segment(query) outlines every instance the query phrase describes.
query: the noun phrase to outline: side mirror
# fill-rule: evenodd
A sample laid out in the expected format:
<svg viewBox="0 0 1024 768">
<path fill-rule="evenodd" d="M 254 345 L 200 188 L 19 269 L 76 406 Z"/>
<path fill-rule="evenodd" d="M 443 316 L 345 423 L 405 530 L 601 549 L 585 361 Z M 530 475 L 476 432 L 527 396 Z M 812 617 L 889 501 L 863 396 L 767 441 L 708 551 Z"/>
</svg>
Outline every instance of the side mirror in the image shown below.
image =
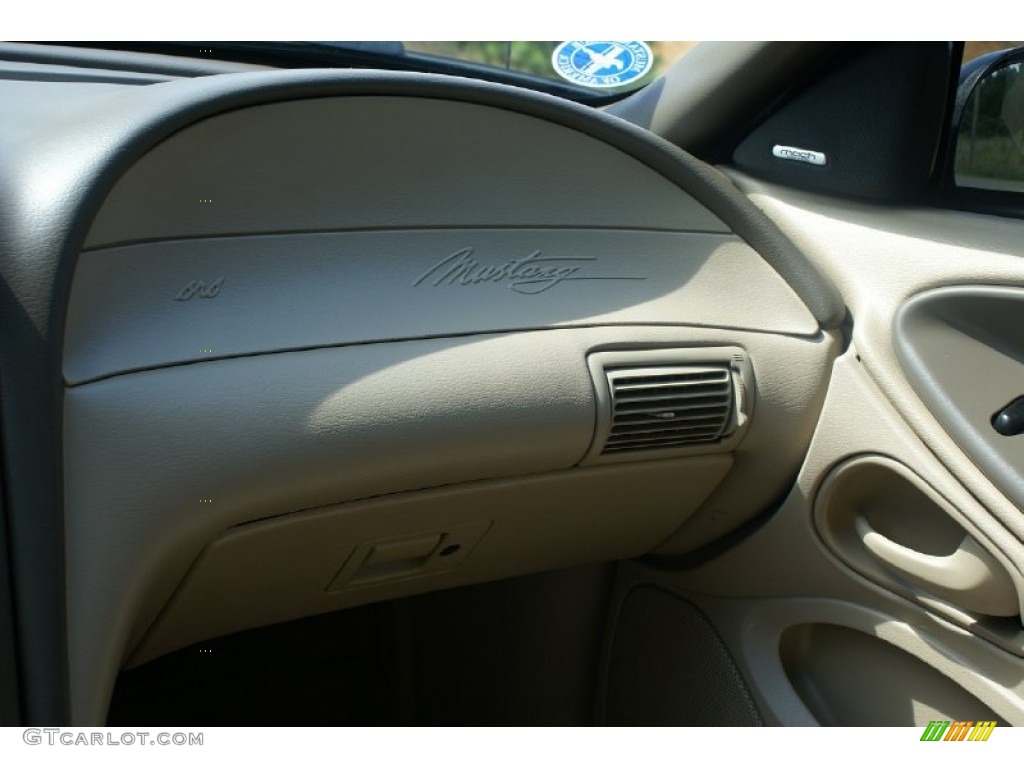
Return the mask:
<svg viewBox="0 0 1024 768">
<path fill-rule="evenodd" d="M 1024 48 L 1016 48 L 988 54 L 968 63 L 961 72 L 953 116 L 953 126 L 955 133 L 954 178 L 956 186 L 970 188 L 1024 193 Z"/>
</svg>

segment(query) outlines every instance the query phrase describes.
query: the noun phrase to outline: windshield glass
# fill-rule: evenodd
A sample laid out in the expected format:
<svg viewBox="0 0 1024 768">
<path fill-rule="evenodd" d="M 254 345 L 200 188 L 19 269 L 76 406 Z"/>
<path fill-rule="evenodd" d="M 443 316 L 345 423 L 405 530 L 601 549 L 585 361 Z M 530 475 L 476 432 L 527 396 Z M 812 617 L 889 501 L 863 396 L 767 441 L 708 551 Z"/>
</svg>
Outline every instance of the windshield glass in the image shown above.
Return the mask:
<svg viewBox="0 0 1024 768">
<path fill-rule="evenodd" d="M 606 104 L 649 83 L 698 44 L 692 41 L 567 41 L 156 41 L 140 42 L 106 41 L 63 42 L 50 45 L 144 52 L 287 68 L 314 67 L 402 70 L 470 77 L 531 88 L 591 104 Z"/>
<path fill-rule="evenodd" d="M 410 41 L 403 44 L 408 56 L 420 55 L 471 63 L 531 76 L 563 84 L 568 83 L 604 96 L 630 92 L 647 84 L 695 46 L 695 41 L 452 41 L 446 42 Z"/>
</svg>

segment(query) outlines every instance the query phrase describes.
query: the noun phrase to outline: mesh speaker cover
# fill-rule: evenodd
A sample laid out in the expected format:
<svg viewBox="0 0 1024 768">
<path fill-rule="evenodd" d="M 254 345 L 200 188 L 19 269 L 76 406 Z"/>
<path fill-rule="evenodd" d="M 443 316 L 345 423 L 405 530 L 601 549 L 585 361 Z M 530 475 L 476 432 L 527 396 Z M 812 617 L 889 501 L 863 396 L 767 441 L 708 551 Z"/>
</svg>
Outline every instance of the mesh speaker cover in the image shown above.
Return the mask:
<svg viewBox="0 0 1024 768">
<path fill-rule="evenodd" d="M 612 725 L 731 726 L 759 726 L 763 723 L 737 667 L 714 628 L 700 611 L 687 602 L 659 588 L 643 586 L 630 591 L 622 606 L 612 646 L 605 711 L 605 724 Z"/>
</svg>

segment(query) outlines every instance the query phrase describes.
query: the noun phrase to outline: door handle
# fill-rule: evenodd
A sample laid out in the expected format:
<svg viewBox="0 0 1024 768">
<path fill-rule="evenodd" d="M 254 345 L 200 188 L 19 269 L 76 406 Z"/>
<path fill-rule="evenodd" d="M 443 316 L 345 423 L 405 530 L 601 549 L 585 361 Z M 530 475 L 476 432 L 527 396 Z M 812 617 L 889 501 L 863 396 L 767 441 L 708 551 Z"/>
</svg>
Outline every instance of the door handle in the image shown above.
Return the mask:
<svg viewBox="0 0 1024 768">
<path fill-rule="evenodd" d="M 1006 569 L 968 533 L 952 554 L 944 556 L 929 555 L 897 543 L 874 529 L 864 516 L 857 516 L 854 523 L 857 534 L 867 550 L 889 570 L 901 576 L 908 582 L 956 606 L 976 613 L 994 616 L 1016 616 L 1021 612 L 1016 589 Z"/>
</svg>

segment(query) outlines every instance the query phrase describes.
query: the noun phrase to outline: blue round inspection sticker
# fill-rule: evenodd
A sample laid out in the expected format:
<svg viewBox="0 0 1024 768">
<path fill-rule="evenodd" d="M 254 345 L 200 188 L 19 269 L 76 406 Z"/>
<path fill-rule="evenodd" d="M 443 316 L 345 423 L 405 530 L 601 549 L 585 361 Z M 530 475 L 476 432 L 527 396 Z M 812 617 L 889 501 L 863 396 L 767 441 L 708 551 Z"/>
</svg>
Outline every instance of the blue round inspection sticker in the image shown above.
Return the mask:
<svg viewBox="0 0 1024 768">
<path fill-rule="evenodd" d="M 639 41 L 567 41 L 558 45 L 552 55 L 552 65 L 560 76 L 576 84 L 592 88 L 611 88 L 626 85 L 643 77 L 650 69 L 653 63 L 652 51 L 646 43 Z"/>
</svg>

